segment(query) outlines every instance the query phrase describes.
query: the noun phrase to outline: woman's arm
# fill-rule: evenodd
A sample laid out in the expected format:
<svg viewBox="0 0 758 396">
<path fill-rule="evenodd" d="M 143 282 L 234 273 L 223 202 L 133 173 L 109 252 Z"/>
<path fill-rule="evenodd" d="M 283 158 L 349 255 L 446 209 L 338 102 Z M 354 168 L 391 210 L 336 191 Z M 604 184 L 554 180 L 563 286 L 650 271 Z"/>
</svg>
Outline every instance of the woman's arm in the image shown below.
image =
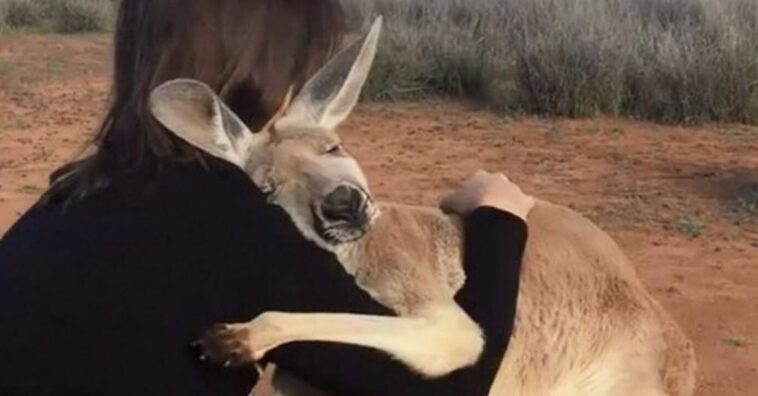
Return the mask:
<svg viewBox="0 0 758 396">
<path fill-rule="evenodd" d="M 476 209 L 466 220 L 464 265 L 467 275 L 467 283 L 457 297 L 459 304 L 482 328 L 486 341 L 484 352 L 477 364 L 436 380 L 425 380 L 398 362 L 392 361 L 382 352 L 352 346 L 305 343 L 288 345 L 275 350 L 269 357 L 281 367 L 292 372 L 314 385 L 337 395 L 486 395 L 494 379 L 509 341 L 514 320 L 521 260 L 527 233 L 526 224 L 518 217 L 490 207 Z M 343 282 L 334 282 L 336 288 L 328 291 L 329 298 L 324 298 L 329 310 L 378 314 L 389 314 L 356 288 L 339 289 Z"/>
</svg>

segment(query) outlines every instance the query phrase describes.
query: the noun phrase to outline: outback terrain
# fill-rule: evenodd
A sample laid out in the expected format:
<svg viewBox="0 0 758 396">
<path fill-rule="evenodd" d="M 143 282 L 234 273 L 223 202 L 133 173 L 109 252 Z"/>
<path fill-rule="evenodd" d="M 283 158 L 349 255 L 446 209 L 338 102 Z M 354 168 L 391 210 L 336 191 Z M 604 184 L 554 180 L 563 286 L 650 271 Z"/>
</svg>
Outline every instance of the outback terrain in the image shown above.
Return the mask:
<svg viewBox="0 0 758 396">
<path fill-rule="evenodd" d="M 636 265 L 646 285 L 679 322 L 695 342 L 700 366 L 698 396 L 746 396 L 758 393 L 758 127 L 735 124 L 711 124 L 696 126 L 669 126 L 623 119 L 544 119 L 500 116 L 461 104 L 439 101 L 418 103 L 384 103 L 363 105 L 342 132 L 348 148 L 361 160 L 376 193 L 381 199 L 435 205 L 436 198 L 479 168 L 503 171 L 532 194 L 572 207 L 596 221 L 618 241 Z M 0 237 L 45 189 L 49 172 L 82 152 L 106 104 L 108 85 L 108 36 L 11 35 L 0 36 Z"/>
</svg>

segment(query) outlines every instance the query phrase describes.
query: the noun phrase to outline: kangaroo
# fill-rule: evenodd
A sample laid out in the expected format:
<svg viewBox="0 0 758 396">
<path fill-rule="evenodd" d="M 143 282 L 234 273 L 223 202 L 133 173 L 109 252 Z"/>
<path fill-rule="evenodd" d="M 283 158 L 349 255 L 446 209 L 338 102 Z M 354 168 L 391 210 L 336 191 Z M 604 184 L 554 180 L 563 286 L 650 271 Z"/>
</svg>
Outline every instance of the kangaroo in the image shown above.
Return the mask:
<svg viewBox="0 0 758 396">
<path fill-rule="evenodd" d="M 366 37 L 340 52 L 304 86 L 293 100 L 291 93 L 276 116 L 259 133 L 253 133 L 229 110 L 209 87 L 192 80 L 175 80 L 158 87 L 151 96 L 151 109 L 157 120 L 173 133 L 201 150 L 237 165 L 269 196 L 269 201 L 284 208 L 305 238 L 334 253 L 344 268 L 376 300 L 397 312 L 397 318 L 353 314 L 268 312 L 247 323 L 221 325 L 213 336 L 228 349 L 228 365 L 260 360 L 266 352 L 283 344 L 298 341 L 326 341 L 359 345 L 384 351 L 424 376 L 437 377 L 475 363 L 484 347 L 480 329 L 453 300 L 466 279 L 461 264 L 461 220 L 434 209 L 375 202 L 360 166 L 343 146 L 335 129 L 352 113 L 373 62 L 381 28 L 379 18 Z M 515 331 L 490 395 L 558 396 L 595 395 L 630 396 L 688 396 L 694 392 L 695 357 L 692 343 L 670 316 L 644 288 L 633 267 L 614 241 L 588 219 L 565 207 L 538 200 L 527 220 L 530 232 L 523 262 Z"/>
</svg>

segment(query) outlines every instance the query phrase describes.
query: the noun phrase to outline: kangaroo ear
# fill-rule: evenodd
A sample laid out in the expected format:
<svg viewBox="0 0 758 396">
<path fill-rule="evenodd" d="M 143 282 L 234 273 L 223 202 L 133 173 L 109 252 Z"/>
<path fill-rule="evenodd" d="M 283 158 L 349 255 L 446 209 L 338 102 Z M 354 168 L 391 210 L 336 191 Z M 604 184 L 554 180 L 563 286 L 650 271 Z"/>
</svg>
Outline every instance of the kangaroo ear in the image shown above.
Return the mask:
<svg viewBox="0 0 758 396">
<path fill-rule="evenodd" d="M 156 88 L 151 94 L 149 104 L 152 114 L 166 128 L 177 136 L 194 146 L 216 157 L 226 160 L 243 168 L 249 158 L 250 148 L 255 137 L 244 124 L 220 99 L 210 87 L 198 81 L 186 79 L 177 79 L 165 83 Z"/>
<path fill-rule="evenodd" d="M 382 26 L 382 17 L 377 18 L 367 36 L 340 52 L 309 80 L 295 99 L 284 117 L 277 122 L 277 128 L 285 128 L 284 124 L 317 125 L 332 129 L 339 125 L 349 116 L 357 102 L 374 61 Z"/>
</svg>

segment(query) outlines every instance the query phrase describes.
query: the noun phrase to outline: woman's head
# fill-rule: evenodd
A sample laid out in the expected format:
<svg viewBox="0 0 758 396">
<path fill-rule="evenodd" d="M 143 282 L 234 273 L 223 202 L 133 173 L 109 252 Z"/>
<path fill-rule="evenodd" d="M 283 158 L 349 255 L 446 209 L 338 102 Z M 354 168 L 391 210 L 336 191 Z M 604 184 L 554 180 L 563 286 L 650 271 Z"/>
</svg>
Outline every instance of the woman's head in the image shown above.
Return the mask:
<svg viewBox="0 0 758 396">
<path fill-rule="evenodd" d="M 83 195 L 107 182 L 109 169 L 151 166 L 167 161 L 190 160 L 199 156 L 194 150 L 165 131 L 150 115 L 147 106 L 150 92 L 163 82 L 176 78 L 192 78 L 208 84 L 253 131 L 259 128 L 276 111 L 291 85 L 298 89 L 337 50 L 344 32 L 344 18 L 338 0 L 121 0 L 114 40 L 115 54 L 112 96 L 109 110 L 95 139 L 99 151 L 92 157 L 65 167 L 52 176 L 62 181 L 53 186 L 52 193 Z"/>
</svg>

